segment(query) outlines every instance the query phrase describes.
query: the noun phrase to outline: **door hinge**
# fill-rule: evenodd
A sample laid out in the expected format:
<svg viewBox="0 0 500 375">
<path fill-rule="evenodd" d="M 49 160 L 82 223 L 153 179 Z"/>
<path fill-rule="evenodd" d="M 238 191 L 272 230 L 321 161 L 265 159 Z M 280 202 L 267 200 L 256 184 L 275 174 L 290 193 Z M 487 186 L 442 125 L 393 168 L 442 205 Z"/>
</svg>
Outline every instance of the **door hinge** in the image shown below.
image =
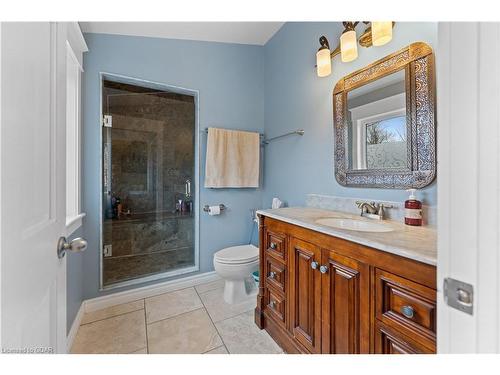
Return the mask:
<svg viewBox="0 0 500 375">
<path fill-rule="evenodd" d="M 104 115 L 102 121 L 102 125 L 105 127 L 112 127 L 112 115 Z"/>
<path fill-rule="evenodd" d="M 103 246 L 103 257 L 111 257 L 112 255 L 112 245 L 110 244 L 108 244 Z"/>
<path fill-rule="evenodd" d="M 473 285 L 457 280 L 450 278 L 445 278 L 443 284 L 443 293 L 445 301 L 449 306 L 464 312 L 468 314 L 473 315 Z"/>
</svg>

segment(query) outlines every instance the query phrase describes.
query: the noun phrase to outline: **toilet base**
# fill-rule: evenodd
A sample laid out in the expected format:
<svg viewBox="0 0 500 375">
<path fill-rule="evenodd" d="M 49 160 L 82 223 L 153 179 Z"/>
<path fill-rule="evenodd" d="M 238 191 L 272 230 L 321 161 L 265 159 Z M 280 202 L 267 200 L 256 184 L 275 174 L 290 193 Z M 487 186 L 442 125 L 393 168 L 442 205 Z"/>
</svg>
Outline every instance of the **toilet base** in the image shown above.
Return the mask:
<svg viewBox="0 0 500 375">
<path fill-rule="evenodd" d="M 246 300 L 257 293 L 257 289 L 253 280 L 254 279 L 246 278 L 248 279 L 232 280 L 225 280 L 224 295 L 224 301 L 229 304 L 233 304 L 241 302 Z"/>
</svg>

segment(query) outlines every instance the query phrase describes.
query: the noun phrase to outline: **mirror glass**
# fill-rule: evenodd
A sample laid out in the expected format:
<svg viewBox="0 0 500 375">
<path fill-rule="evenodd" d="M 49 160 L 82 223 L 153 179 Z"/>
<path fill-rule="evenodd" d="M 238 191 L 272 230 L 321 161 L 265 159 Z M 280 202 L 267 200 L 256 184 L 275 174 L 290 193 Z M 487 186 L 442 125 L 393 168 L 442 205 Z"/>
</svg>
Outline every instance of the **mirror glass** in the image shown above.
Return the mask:
<svg viewBox="0 0 500 375">
<path fill-rule="evenodd" d="M 407 141 L 406 101 L 405 78 L 405 69 L 396 72 L 373 81 L 347 92 L 347 140 L 346 144 L 348 159 L 348 168 L 352 170 L 398 169 L 407 168 L 408 150 Z"/>
</svg>

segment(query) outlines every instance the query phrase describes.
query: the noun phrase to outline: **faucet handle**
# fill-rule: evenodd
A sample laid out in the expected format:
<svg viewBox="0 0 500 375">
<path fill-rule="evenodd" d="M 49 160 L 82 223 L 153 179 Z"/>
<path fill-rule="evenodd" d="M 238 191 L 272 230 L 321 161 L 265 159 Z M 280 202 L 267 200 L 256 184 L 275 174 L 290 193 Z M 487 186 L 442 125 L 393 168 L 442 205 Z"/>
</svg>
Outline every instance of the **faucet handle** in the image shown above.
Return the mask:
<svg viewBox="0 0 500 375">
<path fill-rule="evenodd" d="M 355 201 L 356 206 L 359 208 L 361 208 L 361 206 L 365 203 L 367 202 L 361 201 Z"/>
<path fill-rule="evenodd" d="M 377 214 L 378 214 L 381 220 L 383 220 L 385 215 L 385 213 L 384 209 L 389 208 L 393 208 L 393 205 L 381 203 L 378 206 Z"/>
</svg>

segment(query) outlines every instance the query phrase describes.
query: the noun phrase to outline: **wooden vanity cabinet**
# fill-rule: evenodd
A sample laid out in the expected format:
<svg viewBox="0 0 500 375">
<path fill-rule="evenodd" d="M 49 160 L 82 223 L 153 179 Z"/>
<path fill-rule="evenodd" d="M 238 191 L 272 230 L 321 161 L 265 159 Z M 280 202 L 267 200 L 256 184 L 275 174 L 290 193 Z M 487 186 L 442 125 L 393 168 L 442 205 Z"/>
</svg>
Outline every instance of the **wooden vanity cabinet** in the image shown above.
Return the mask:
<svg viewBox="0 0 500 375">
<path fill-rule="evenodd" d="M 338 354 L 375 353 L 435 353 L 436 275 L 435 267 L 406 258 L 384 252 L 267 217 L 260 216 L 260 281 L 255 318 L 256 324 L 267 331 L 287 353 L 319 353 Z"/>
</svg>

